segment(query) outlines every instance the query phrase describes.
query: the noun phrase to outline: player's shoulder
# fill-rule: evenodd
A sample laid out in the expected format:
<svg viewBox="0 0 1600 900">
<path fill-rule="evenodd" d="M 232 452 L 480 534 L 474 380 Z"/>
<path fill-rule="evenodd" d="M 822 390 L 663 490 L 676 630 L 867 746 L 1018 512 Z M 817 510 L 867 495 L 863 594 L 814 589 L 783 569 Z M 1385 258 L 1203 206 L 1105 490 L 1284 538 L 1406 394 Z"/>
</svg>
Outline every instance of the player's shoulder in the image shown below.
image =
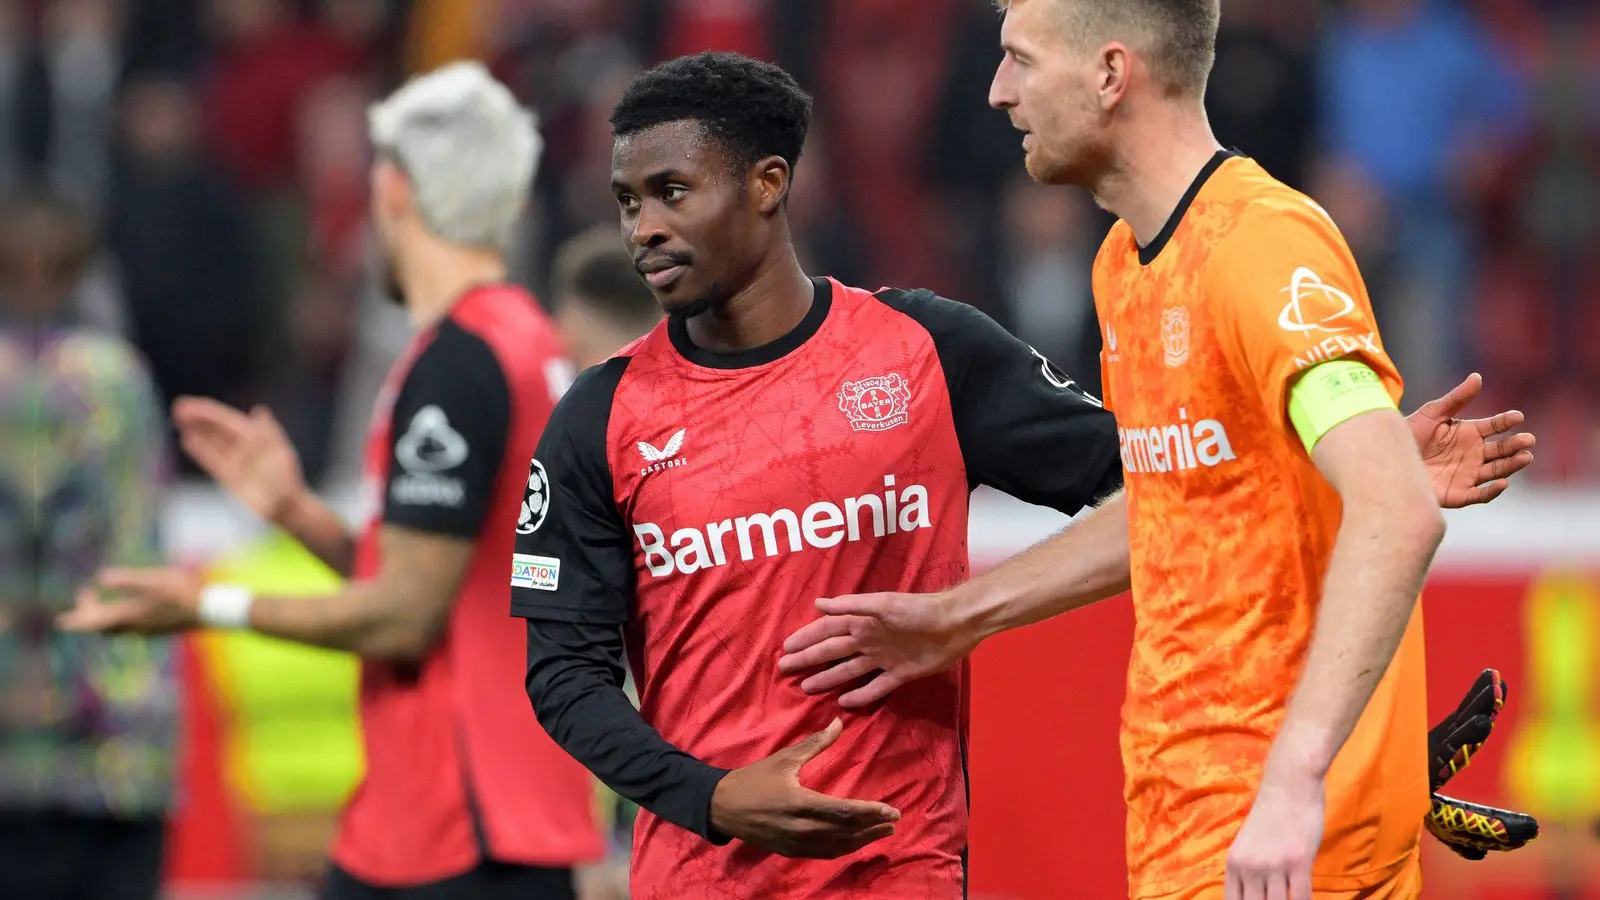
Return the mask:
<svg viewBox="0 0 1600 900">
<path fill-rule="evenodd" d="M 635 357 L 624 349 L 612 357 L 579 373 L 557 403 L 547 430 L 573 427 L 588 432 L 587 424 L 599 422 L 603 433 L 624 376 Z"/>
<path fill-rule="evenodd" d="M 483 285 L 471 290 L 452 305 L 444 319 L 477 336 L 491 347 L 507 349 L 519 353 L 560 351 L 560 339 L 554 324 L 532 293 L 520 285 L 507 282 Z"/>
<path fill-rule="evenodd" d="M 942 296 L 927 288 L 882 287 L 868 295 L 889 309 L 913 319 L 937 338 L 943 338 L 969 333 L 974 329 L 981 332 L 1000 327 L 994 320 L 972 305 Z"/>
<path fill-rule="evenodd" d="M 1227 178 L 1217 211 L 1230 226 L 1220 234 L 1219 244 L 1241 248 L 1243 252 L 1258 251 L 1263 243 L 1298 241 L 1310 238 L 1342 242 L 1342 236 L 1335 222 L 1323 207 L 1309 196 L 1273 177 L 1251 159 L 1241 158 L 1226 170 Z"/>
</svg>

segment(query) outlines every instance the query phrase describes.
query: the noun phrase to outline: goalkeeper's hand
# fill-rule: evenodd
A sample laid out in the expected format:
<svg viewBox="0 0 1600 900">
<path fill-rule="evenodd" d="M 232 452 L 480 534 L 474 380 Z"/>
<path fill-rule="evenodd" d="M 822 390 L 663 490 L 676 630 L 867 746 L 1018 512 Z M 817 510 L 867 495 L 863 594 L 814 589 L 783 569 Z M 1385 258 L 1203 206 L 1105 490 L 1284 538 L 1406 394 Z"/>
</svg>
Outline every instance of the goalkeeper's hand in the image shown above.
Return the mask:
<svg viewBox="0 0 1600 900">
<path fill-rule="evenodd" d="M 1430 812 L 1425 822 L 1427 830 L 1444 845 L 1465 859 L 1482 860 L 1489 851 L 1508 851 L 1520 848 L 1538 836 L 1539 828 L 1536 820 L 1526 814 L 1475 804 L 1434 793 Z"/>
<path fill-rule="evenodd" d="M 1456 709 L 1429 732 L 1430 774 L 1430 790 L 1437 791 L 1455 774 L 1467 765 L 1491 733 L 1496 718 L 1505 701 L 1507 686 L 1497 670 L 1485 669 Z"/>
<path fill-rule="evenodd" d="M 1517 849 L 1537 837 L 1539 829 L 1536 820 L 1525 814 L 1470 803 L 1439 794 L 1438 790 L 1468 764 L 1487 739 L 1507 696 L 1507 686 L 1497 670 L 1485 668 L 1456 710 L 1429 731 L 1430 785 L 1433 792 L 1431 809 L 1425 823 L 1427 830 L 1454 852 L 1467 859 L 1480 860 L 1491 850 L 1506 851 Z"/>
</svg>

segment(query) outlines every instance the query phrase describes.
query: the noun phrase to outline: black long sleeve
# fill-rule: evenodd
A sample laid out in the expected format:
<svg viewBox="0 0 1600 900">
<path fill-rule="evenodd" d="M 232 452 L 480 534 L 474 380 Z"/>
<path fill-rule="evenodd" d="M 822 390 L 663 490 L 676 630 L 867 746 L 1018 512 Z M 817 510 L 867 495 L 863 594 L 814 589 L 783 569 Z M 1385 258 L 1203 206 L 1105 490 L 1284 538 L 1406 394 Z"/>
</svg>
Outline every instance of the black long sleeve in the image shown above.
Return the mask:
<svg viewBox="0 0 1600 900">
<path fill-rule="evenodd" d="M 628 360 L 619 358 L 585 372 L 555 408 L 530 467 L 528 486 L 520 514 L 512 567 L 512 613 L 527 620 L 528 647 L 526 689 L 541 725 L 560 746 L 616 792 L 662 818 L 716 843 L 727 843 L 710 828 L 710 805 L 715 786 L 728 771 L 711 766 L 670 744 L 633 706 L 624 691 L 623 625 L 627 622 L 636 578 L 630 539 L 614 499 L 604 444 L 612 397 Z"/>
<path fill-rule="evenodd" d="M 527 622 L 528 648 L 527 691 L 539 721 L 556 742 L 617 793 L 666 820 L 719 844 L 728 840 L 713 833 L 709 822 L 712 794 L 727 770 L 712 767 L 673 746 L 641 718 L 624 691 L 622 631 L 613 627 L 532 618 Z"/>
</svg>

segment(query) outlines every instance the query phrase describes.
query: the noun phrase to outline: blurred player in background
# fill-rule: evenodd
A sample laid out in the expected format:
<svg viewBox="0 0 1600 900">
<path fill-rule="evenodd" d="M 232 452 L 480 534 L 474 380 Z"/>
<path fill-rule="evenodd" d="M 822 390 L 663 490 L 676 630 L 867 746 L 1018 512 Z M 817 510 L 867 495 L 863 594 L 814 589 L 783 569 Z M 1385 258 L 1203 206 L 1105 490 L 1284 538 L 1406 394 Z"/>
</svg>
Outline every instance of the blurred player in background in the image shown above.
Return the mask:
<svg viewBox="0 0 1600 900">
<path fill-rule="evenodd" d="M 70 302 L 94 242 L 80 218 L 54 198 L 40 196 L 0 206 L 0 896 L 36 900 L 153 900 L 159 893 L 166 842 L 166 819 L 174 801 L 179 682 L 171 639 L 62 633 L 54 626 L 54 616 L 72 607 L 74 594 L 105 565 L 143 565 L 159 561 L 158 522 L 166 479 L 166 441 L 161 405 L 148 368 L 135 350 L 120 339 L 86 327 L 83 313 Z"/>
<path fill-rule="evenodd" d="M 104 599 L 85 594 L 63 623 L 82 630 L 162 632 L 199 626 L 248 627 L 267 635 L 356 653 L 364 658 L 360 700 L 366 775 L 343 814 L 324 895 L 334 899 L 414 896 L 538 900 L 574 897 L 573 867 L 602 855 L 590 778 L 541 732 L 518 688 L 525 656 L 522 636 L 505 617 L 505 576 L 530 456 L 560 388 L 571 379 L 555 330 L 526 292 L 505 283 L 504 252 L 529 191 L 542 143 L 529 114 L 477 64 L 458 64 L 417 79 L 371 110 L 373 222 L 387 252 L 392 284 L 419 329 L 378 396 L 366 460 L 367 520 L 357 536 L 308 491 L 283 430 L 263 408 L 246 414 L 207 400 L 183 398 L 174 409 L 184 449 L 235 496 L 353 580 L 336 595 L 317 597 L 256 596 L 237 585 L 203 585 L 198 576 L 178 569 L 108 571 L 99 580 Z"/>
<path fill-rule="evenodd" d="M 634 269 L 632 257 L 619 241 L 615 228 L 602 226 L 569 238 L 557 251 L 552 268 L 551 295 L 554 319 L 565 341 L 569 357 L 580 371 L 601 363 L 628 344 L 651 331 L 662 319 L 662 308 Z"/>
<path fill-rule="evenodd" d="M 1137 898 L 1414 898 L 1419 894 L 1418 839 L 1430 803 L 1421 617 L 1416 595 L 1445 528 L 1437 508 L 1491 500 L 1531 458 L 1532 435 L 1490 440 L 1522 422 L 1519 412 L 1467 424 L 1453 418 L 1482 386 L 1475 377 L 1407 423 L 1396 410 L 1402 382 L 1382 345 L 1353 256 L 1324 210 L 1214 140 L 1202 104 L 1219 20 L 1218 0 L 1016 0 L 1006 5 L 1001 63 L 989 97 L 1021 129 L 1029 174 L 1043 183 L 1082 185 L 1119 218 L 1095 261 L 1094 290 L 1104 334 L 1103 368 L 1107 407 L 1116 413 L 1128 490 L 1062 535 L 949 593 L 934 598 L 886 595 L 825 600 L 819 606 L 834 615 L 793 638 L 791 666 L 848 658 L 809 686 L 824 690 L 881 669 L 873 684 L 845 695 L 850 707 L 877 699 L 906 679 L 945 669 L 986 637 L 1121 592 L 1130 559 L 1137 626 L 1122 727 L 1131 892 Z"/>
</svg>

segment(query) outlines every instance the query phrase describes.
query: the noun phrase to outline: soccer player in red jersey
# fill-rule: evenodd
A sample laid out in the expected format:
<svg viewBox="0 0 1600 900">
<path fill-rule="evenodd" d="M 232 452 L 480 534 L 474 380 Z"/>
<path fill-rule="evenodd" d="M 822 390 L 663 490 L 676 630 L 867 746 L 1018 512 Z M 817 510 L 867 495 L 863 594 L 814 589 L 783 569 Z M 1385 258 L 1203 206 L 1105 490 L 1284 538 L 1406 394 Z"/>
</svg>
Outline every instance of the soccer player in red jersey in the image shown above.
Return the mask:
<svg viewBox="0 0 1600 900">
<path fill-rule="evenodd" d="M 361 533 L 355 534 L 307 490 L 285 435 L 265 409 L 246 414 L 204 399 L 183 398 L 174 411 L 185 449 L 236 497 L 353 579 L 337 595 L 315 598 L 259 596 L 176 569 L 104 572 L 99 587 L 121 597 L 106 603 L 85 595 L 63 623 L 77 629 L 158 632 L 195 627 L 248 627 L 275 637 L 357 653 L 364 658 L 359 701 L 367 773 L 343 814 L 324 895 L 332 900 L 400 897 L 557 899 L 574 897 L 573 866 L 602 855 L 590 776 L 541 732 L 517 686 L 525 663 L 522 634 L 505 612 L 505 574 L 529 458 L 570 370 L 554 328 L 525 291 L 507 284 L 503 254 L 535 170 L 541 141 L 530 117 L 479 65 L 463 63 L 418 79 L 372 110 L 372 211 L 399 293 L 419 330 L 386 379 L 373 417 L 364 469 L 369 506 Z"/>
<path fill-rule="evenodd" d="M 539 719 L 565 749 L 643 810 L 636 828 L 632 880 L 634 898 L 957 898 L 963 895 L 967 813 L 964 755 L 966 675 L 959 667 L 905 689 L 878 708 L 834 723 L 835 704 L 771 673 L 784 636 L 812 618 L 815 596 L 866 590 L 930 590 L 967 577 L 968 494 L 980 482 L 1071 514 L 1117 486 L 1119 470 L 1113 419 L 1050 364 L 977 310 L 921 291 L 865 291 L 804 273 L 791 243 L 784 205 L 808 126 L 810 99 L 781 69 L 732 54 L 708 54 L 669 62 L 635 79 L 614 110 L 613 183 L 626 244 L 669 317 L 651 333 L 580 377 L 556 409 L 534 460 L 512 568 L 513 611 L 528 620 L 527 689 Z M 622 692 L 625 646 L 640 691 L 637 711 Z"/>
</svg>

